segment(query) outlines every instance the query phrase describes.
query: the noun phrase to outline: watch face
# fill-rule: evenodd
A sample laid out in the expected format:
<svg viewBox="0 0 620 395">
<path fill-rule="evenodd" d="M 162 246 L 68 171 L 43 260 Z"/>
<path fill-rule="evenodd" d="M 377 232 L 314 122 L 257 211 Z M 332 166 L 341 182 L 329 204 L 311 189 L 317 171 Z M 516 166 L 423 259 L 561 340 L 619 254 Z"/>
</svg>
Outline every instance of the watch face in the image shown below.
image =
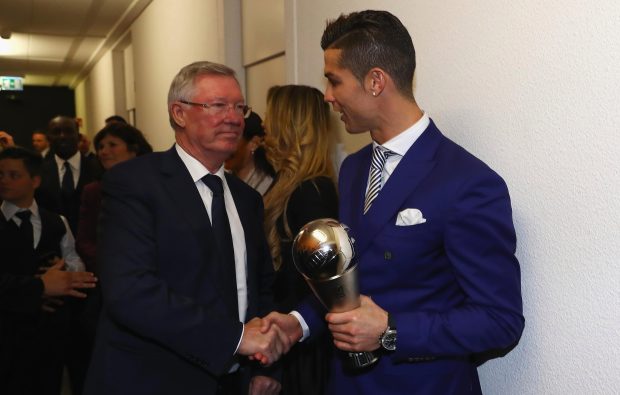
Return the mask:
<svg viewBox="0 0 620 395">
<path fill-rule="evenodd" d="M 396 342 L 397 334 L 396 330 L 389 329 L 386 333 L 385 333 L 381 340 L 382 347 L 387 350 L 390 351 L 394 351 L 396 348 Z"/>
</svg>

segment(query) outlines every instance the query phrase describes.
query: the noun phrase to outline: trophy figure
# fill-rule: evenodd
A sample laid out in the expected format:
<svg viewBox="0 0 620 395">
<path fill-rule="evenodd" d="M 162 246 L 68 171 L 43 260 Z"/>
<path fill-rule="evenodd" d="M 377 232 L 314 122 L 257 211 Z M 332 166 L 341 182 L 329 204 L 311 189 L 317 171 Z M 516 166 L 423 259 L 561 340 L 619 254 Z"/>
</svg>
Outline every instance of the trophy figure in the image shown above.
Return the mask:
<svg viewBox="0 0 620 395">
<path fill-rule="evenodd" d="M 331 312 L 345 312 L 356 308 L 360 306 L 357 265 L 354 248 L 354 240 L 349 236 L 347 227 L 336 220 L 328 218 L 314 220 L 308 223 L 302 228 L 293 241 L 292 252 L 294 264 L 321 303 Z M 370 366 L 378 360 L 378 356 L 371 352 L 348 352 L 349 362 L 355 368 L 362 368 Z"/>
</svg>

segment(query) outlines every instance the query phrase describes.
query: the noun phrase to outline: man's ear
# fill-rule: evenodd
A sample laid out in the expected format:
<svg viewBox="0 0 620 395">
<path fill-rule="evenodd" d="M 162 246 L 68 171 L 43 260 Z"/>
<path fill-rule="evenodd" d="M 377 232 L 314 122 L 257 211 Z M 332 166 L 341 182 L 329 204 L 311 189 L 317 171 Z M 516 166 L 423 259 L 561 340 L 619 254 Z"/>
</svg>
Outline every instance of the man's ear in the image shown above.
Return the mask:
<svg viewBox="0 0 620 395">
<path fill-rule="evenodd" d="M 186 124 L 185 117 L 185 112 L 183 107 L 179 104 L 175 102 L 170 105 L 170 115 L 172 119 L 179 127 L 184 128 Z"/>
<path fill-rule="evenodd" d="M 366 89 L 368 91 L 374 96 L 378 96 L 381 94 L 385 87 L 387 79 L 386 73 L 380 68 L 377 67 L 373 68 L 367 73 L 365 81 Z"/>
<path fill-rule="evenodd" d="M 256 135 L 252 137 L 248 143 L 249 147 L 252 152 L 256 150 L 262 143 L 262 138 L 259 136 Z"/>
<path fill-rule="evenodd" d="M 32 177 L 33 181 L 33 185 L 36 190 L 40 185 L 41 183 L 41 177 L 40 175 L 36 175 Z"/>
</svg>

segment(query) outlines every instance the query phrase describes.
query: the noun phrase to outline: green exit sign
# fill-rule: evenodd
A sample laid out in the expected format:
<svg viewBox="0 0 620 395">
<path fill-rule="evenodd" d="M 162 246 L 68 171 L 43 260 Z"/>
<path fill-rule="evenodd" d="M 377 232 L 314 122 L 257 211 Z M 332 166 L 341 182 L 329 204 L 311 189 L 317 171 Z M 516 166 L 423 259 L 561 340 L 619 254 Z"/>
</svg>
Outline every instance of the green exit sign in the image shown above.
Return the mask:
<svg viewBox="0 0 620 395">
<path fill-rule="evenodd" d="M 23 90 L 23 77 L 7 76 L 0 76 L 0 90 L 13 91 L 19 91 Z"/>
</svg>

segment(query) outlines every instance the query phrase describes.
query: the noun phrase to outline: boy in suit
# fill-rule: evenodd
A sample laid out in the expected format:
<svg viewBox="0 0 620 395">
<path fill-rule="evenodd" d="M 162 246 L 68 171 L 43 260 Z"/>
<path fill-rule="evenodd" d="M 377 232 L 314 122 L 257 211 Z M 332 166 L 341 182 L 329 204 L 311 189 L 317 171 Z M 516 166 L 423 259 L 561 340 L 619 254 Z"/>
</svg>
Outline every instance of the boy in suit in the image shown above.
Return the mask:
<svg viewBox="0 0 620 395">
<path fill-rule="evenodd" d="M 0 197 L 3 201 L 0 207 L 0 247 L 3 257 L 0 269 L 0 387 L 2 393 L 19 394 L 59 394 L 62 373 L 62 352 L 67 313 L 62 309 L 63 300 L 57 297 L 64 295 L 81 298 L 87 296 L 77 289 L 92 288 L 96 280 L 92 274 L 82 272 L 83 264 L 75 251 L 73 237 L 65 219 L 38 206 L 34 198 L 35 189 L 39 186 L 42 158 L 38 154 L 19 147 L 10 147 L 0 152 Z M 63 267 L 76 273 L 61 272 Z"/>
</svg>

